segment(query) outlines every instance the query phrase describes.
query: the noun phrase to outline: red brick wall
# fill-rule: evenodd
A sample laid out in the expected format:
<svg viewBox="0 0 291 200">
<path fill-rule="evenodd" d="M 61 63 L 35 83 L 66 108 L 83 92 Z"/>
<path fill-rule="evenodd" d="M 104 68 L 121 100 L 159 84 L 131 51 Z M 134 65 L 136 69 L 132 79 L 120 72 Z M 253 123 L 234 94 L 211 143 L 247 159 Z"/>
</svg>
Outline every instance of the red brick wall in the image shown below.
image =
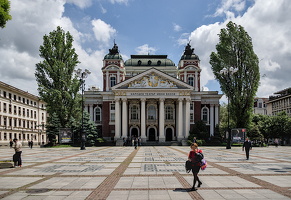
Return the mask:
<svg viewBox="0 0 291 200">
<path fill-rule="evenodd" d="M 199 101 L 194 101 L 194 122 L 198 122 L 197 121 L 201 120 L 201 102 Z"/>
</svg>

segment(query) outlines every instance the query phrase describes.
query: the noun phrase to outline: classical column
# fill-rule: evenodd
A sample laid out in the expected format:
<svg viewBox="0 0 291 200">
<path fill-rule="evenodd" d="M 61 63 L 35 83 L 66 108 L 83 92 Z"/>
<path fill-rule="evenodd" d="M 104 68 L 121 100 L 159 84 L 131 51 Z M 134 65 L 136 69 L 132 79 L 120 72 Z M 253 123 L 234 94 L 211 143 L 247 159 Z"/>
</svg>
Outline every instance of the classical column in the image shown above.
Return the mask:
<svg viewBox="0 0 291 200">
<path fill-rule="evenodd" d="M 164 125 L 164 100 L 165 100 L 164 98 L 160 98 L 159 101 L 160 102 L 159 109 L 159 142 L 164 142 L 165 140 Z"/>
<path fill-rule="evenodd" d="M 188 83 L 187 82 L 189 81 L 185 79 L 187 79 L 186 74 L 187 76 L 187 71 L 184 70 L 184 82 Z"/>
<path fill-rule="evenodd" d="M 109 73 L 110 72 L 106 71 L 106 91 L 109 91 Z"/>
<path fill-rule="evenodd" d="M 122 100 L 122 137 L 127 137 L 128 127 L 128 117 L 126 116 L 128 116 L 127 112 L 128 114 L 127 110 L 128 112 L 127 105 L 127 100 L 128 99 L 124 98 Z"/>
<path fill-rule="evenodd" d="M 89 106 L 89 111 L 90 119 L 92 122 L 94 118 L 93 117 L 94 115 L 93 110 L 93 106 L 91 103 Z"/>
<path fill-rule="evenodd" d="M 198 91 L 198 73 L 199 72 L 195 71 L 195 91 Z"/>
<path fill-rule="evenodd" d="M 190 129 L 190 105 L 191 99 L 189 98 L 186 99 L 185 115 L 185 137 L 188 138 Z"/>
<path fill-rule="evenodd" d="M 120 113 L 121 115 L 120 110 L 120 100 L 121 99 L 117 98 L 115 100 L 115 139 L 119 139 L 120 137 L 120 124 L 121 126 L 120 121 L 121 120 L 120 117 L 121 117 Z"/>
<path fill-rule="evenodd" d="M 212 104 L 210 104 L 210 136 L 214 136 L 214 105 Z"/>
<path fill-rule="evenodd" d="M 117 84 L 120 83 L 120 71 L 117 71 Z"/>
<path fill-rule="evenodd" d="M 142 142 L 145 142 L 147 138 L 146 137 L 146 133 L 145 135 L 146 129 L 146 116 L 145 107 L 145 103 L 146 99 L 144 98 L 142 98 L 141 101 L 141 136 Z"/>
<path fill-rule="evenodd" d="M 215 127 L 219 122 L 219 106 L 217 103 L 215 106 Z"/>
<path fill-rule="evenodd" d="M 183 124 L 182 126 L 183 122 L 183 111 L 182 106 L 183 108 L 183 98 L 179 98 L 178 101 L 178 110 L 179 114 L 178 117 L 179 115 L 178 120 L 178 128 L 179 126 L 178 133 L 178 140 L 180 140 L 184 138 L 183 133 Z"/>
</svg>

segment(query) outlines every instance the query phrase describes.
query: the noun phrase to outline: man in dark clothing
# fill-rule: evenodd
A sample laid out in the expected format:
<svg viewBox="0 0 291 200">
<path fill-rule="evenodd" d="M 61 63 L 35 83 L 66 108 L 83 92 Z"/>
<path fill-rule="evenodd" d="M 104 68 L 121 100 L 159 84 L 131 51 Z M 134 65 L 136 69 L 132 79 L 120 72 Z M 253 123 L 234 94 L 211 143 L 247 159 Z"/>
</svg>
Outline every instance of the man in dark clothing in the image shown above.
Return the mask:
<svg viewBox="0 0 291 200">
<path fill-rule="evenodd" d="M 246 140 L 243 144 L 242 150 L 244 151 L 245 148 L 246 155 L 246 159 L 249 160 L 249 152 L 252 148 L 251 140 L 250 142 L 248 138 L 246 138 Z"/>
</svg>

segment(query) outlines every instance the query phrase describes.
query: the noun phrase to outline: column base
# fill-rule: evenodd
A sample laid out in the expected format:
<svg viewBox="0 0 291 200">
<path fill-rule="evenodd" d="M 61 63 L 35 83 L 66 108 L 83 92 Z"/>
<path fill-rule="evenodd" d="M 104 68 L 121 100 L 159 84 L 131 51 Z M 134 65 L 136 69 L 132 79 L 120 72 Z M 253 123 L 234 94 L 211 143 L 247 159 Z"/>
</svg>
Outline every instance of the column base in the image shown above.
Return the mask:
<svg viewBox="0 0 291 200">
<path fill-rule="evenodd" d="M 165 142 L 165 138 L 159 138 L 159 142 Z"/>
</svg>

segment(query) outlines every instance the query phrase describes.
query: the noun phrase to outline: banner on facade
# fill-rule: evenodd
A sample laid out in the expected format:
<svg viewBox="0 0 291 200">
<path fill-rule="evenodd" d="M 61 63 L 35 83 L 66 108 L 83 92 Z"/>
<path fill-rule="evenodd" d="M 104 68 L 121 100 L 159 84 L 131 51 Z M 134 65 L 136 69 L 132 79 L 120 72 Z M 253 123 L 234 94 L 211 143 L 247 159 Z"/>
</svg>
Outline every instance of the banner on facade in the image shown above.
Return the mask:
<svg viewBox="0 0 291 200">
<path fill-rule="evenodd" d="M 232 142 L 235 143 L 243 143 L 245 141 L 246 135 L 246 128 L 235 128 L 237 129 L 232 129 L 231 132 Z"/>
<path fill-rule="evenodd" d="M 60 128 L 59 131 L 60 131 L 59 133 L 60 143 L 63 144 L 68 143 L 72 143 L 72 135 L 73 137 L 72 130 L 69 128 Z"/>
</svg>

